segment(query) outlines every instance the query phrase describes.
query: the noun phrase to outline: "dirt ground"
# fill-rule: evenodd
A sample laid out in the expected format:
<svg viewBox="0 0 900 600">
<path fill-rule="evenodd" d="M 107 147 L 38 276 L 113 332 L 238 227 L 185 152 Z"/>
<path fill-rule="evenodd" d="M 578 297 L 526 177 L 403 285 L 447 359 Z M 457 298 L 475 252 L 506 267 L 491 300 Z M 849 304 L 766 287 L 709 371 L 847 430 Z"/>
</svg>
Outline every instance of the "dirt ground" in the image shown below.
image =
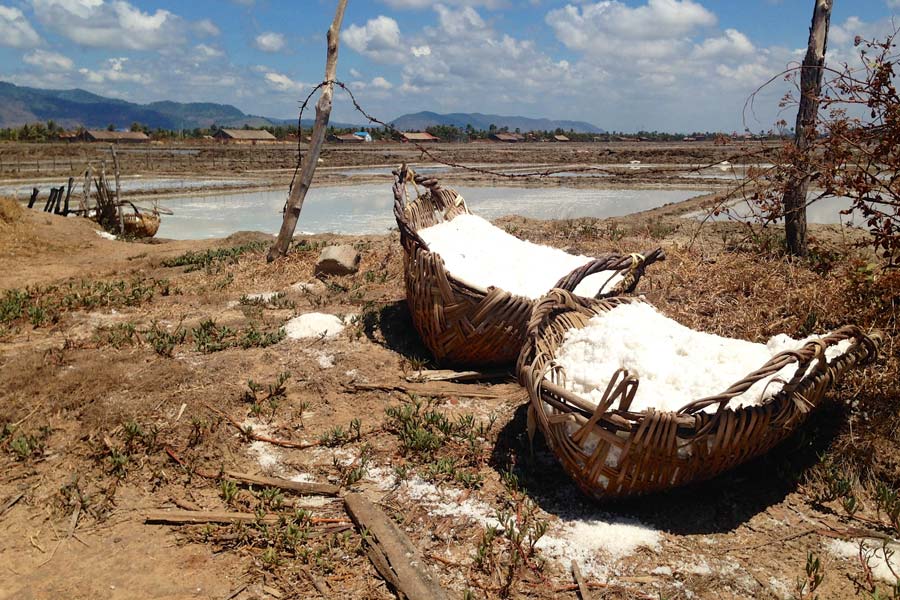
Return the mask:
<svg viewBox="0 0 900 600">
<path fill-rule="evenodd" d="M 0 599 L 41 598 L 391 598 L 395 595 L 371 565 L 361 533 L 352 527 L 339 498 L 297 495 L 235 484 L 224 470 L 336 484 L 366 494 L 407 532 L 452 598 L 578 598 L 568 564 L 580 559 L 595 598 L 891 598 L 891 588 L 855 557 L 834 550 L 862 539 L 897 539 L 876 487 L 900 488 L 897 321 L 898 278 L 871 270 L 872 257 L 851 245 L 861 234 L 814 226 L 814 258 L 791 263 L 776 251 L 778 232 L 751 232 L 737 224 L 699 224 L 676 216 L 710 198 L 623 219 L 544 222 L 508 217 L 497 222 L 507 230 L 550 245 L 589 254 L 664 246 L 668 260 L 649 269 L 638 289 L 669 316 L 700 330 L 761 342 L 781 331 L 798 337 L 851 322 L 885 331 L 885 352 L 878 362 L 847 377 L 801 431 L 773 452 L 709 482 L 625 502 L 601 505 L 585 499 L 560 469 L 539 435 L 531 448 L 526 433 L 526 395 L 510 375 L 475 383 L 418 383 L 414 372 L 435 366 L 418 340 L 405 303 L 398 235 L 299 237 L 290 256 L 268 265 L 263 254 L 271 236 L 246 232 L 215 241 L 132 243 L 102 239 L 88 221 L 27 211 L 5 202 L 0 213 L 0 519 Z M 259 520 L 243 525 L 161 525 L 144 523 L 148 510 L 193 509 L 255 513 Z M 353 244 L 363 255 L 359 274 L 319 281 L 312 272 L 321 246 L 333 242 Z M 309 339 L 280 338 L 278 331 L 293 317 L 313 312 L 336 315 L 347 325 L 339 335 Z M 408 437 L 413 425 L 440 438 L 436 447 Z M 518 542 L 491 527 L 507 518 L 524 538 Z M 828 493 L 849 473 L 847 494 Z M 292 442 L 294 448 L 258 441 L 258 437 Z M 250 295 L 283 292 L 266 301 Z M 808 582 L 824 575 L 814 594 Z M 544 543 L 528 544 L 544 530 Z"/>
</svg>

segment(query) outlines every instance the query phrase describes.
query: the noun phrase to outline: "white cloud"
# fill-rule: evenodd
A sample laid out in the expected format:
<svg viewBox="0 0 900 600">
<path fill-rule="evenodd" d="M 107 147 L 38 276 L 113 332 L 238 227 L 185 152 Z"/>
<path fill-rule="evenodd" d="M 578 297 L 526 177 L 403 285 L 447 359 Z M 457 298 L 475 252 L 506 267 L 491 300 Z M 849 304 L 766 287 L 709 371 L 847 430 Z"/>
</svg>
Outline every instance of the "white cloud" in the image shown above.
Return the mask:
<svg viewBox="0 0 900 600">
<path fill-rule="evenodd" d="M 37 49 L 23 57 L 23 61 L 28 64 L 35 66 L 45 71 L 54 71 L 61 72 L 70 71 L 73 67 L 73 61 L 66 56 L 55 52 Z"/>
<path fill-rule="evenodd" d="M 7 46 L 19 48 L 27 48 L 37 46 L 40 42 L 40 38 L 28 20 L 21 11 L 17 8 L 0 5 L 0 46 Z"/>
<path fill-rule="evenodd" d="M 274 71 L 270 71 L 264 74 L 265 81 L 270 88 L 282 92 L 288 92 L 298 94 L 303 92 L 304 88 L 307 88 L 306 84 L 296 81 L 285 75 Z"/>
<path fill-rule="evenodd" d="M 194 47 L 194 58 L 198 61 L 204 61 L 222 57 L 224 53 L 221 49 L 205 44 L 199 44 Z"/>
<path fill-rule="evenodd" d="M 125 67 L 129 59 L 124 57 L 106 59 L 105 66 L 97 70 L 90 70 L 86 68 L 79 69 L 78 71 L 89 83 L 121 82 L 147 84 L 151 82 L 151 77 L 143 72 L 128 72 Z"/>
<path fill-rule="evenodd" d="M 31 0 L 35 14 L 40 22 L 61 35 L 82 46 L 142 50 L 156 49 L 166 50 L 184 43 L 186 26 L 183 19 L 167 10 L 159 9 L 152 13 L 145 12 L 123 0 L 113 0 L 109 2 L 102 0 Z"/>
<path fill-rule="evenodd" d="M 442 4 L 436 4 L 434 7 L 438 15 L 440 27 L 449 35 L 458 36 L 478 35 L 482 31 L 486 29 L 486 23 L 474 8 L 468 6 L 458 10 L 453 10 Z"/>
<path fill-rule="evenodd" d="M 411 53 L 416 57 L 420 57 L 429 56 L 431 53 L 431 48 L 427 45 L 420 46 L 414 46 L 410 48 Z"/>
<path fill-rule="evenodd" d="M 363 26 L 352 24 L 342 32 L 341 39 L 349 48 L 378 62 L 387 63 L 401 62 L 406 56 L 407 52 L 401 41 L 401 35 L 397 21 L 389 17 L 380 15 L 370 20 Z"/>
<path fill-rule="evenodd" d="M 374 88 L 384 90 L 388 90 L 393 88 L 393 84 L 392 84 L 387 80 L 384 77 L 378 76 L 372 79 L 372 81 L 370 85 Z"/>
<path fill-rule="evenodd" d="M 694 58 L 705 58 L 740 57 L 753 54 L 756 50 L 752 42 L 742 33 L 734 29 L 726 29 L 723 36 L 714 38 L 708 38 L 701 43 L 695 46 L 694 53 Z"/>
<path fill-rule="evenodd" d="M 203 19 L 194 23 L 193 26 L 194 31 L 201 35 L 212 37 L 220 36 L 221 32 L 220 30 L 211 19 Z"/>
<path fill-rule="evenodd" d="M 275 53 L 280 51 L 285 48 L 286 43 L 284 35 L 276 32 L 264 32 L 255 38 L 255 47 L 265 52 Z"/>
</svg>

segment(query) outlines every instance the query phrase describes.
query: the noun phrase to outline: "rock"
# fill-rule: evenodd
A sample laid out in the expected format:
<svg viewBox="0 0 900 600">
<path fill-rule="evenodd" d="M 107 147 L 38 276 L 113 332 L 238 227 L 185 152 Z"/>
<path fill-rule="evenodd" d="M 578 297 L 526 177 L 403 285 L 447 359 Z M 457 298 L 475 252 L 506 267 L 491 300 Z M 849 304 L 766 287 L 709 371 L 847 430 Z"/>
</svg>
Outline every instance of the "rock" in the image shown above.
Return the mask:
<svg viewBox="0 0 900 600">
<path fill-rule="evenodd" d="M 346 245 L 340 245 L 327 247 L 322 250 L 315 268 L 316 275 L 346 275 L 355 273 L 358 271 L 361 258 L 360 254 L 352 246 Z"/>
</svg>

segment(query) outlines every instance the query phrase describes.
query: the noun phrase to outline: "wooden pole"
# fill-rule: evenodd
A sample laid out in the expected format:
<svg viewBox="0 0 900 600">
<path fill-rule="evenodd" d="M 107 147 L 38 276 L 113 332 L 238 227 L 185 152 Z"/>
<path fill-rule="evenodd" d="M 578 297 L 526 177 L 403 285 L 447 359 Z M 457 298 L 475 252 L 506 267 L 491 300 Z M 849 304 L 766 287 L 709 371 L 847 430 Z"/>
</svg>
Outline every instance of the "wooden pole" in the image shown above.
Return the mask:
<svg viewBox="0 0 900 600">
<path fill-rule="evenodd" d="M 45 204 L 43 212 L 51 212 L 53 207 L 54 201 L 55 203 L 56 188 L 51 188 L 50 194 L 46 203 Z"/>
<path fill-rule="evenodd" d="M 82 216 L 87 216 L 87 213 L 91 191 L 92 167 L 89 165 L 85 172 L 82 194 L 79 208 L 82 212 Z"/>
<path fill-rule="evenodd" d="M 65 190 L 64 186 L 60 186 L 57 190 L 57 196 L 56 203 L 54 209 L 54 213 L 58 215 L 63 215 L 63 195 Z"/>
<path fill-rule="evenodd" d="M 304 201 L 311 184 L 321 151 L 332 107 L 333 91 L 333 82 L 336 76 L 338 53 L 339 33 L 348 0 L 339 0 L 334 19 L 327 33 L 327 52 L 325 74 L 325 84 L 316 106 L 316 117 L 308 152 L 303 163 L 299 183 L 291 188 L 286 206 L 282 225 L 277 239 L 268 252 L 267 260 L 270 262 L 287 254 Z"/>
<path fill-rule="evenodd" d="M 125 231 L 124 224 L 124 213 L 120 195 L 120 172 L 115 145 L 110 146 L 114 163 L 115 189 L 115 200 L 118 211 L 118 215 L 120 234 L 124 235 Z"/>
<path fill-rule="evenodd" d="M 74 184 L 74 178 L 70 177 L 68 180 L 67 190 L 64 203 L 63 215 L 67 216 L 69 212 L 70 203 L 70 199 L 72 191 Z"/>
<path fill-rule="evenodd" d="M 34 205 L 38 197 L 39 193 L 39 189 L 34 187 L 32 193 L 28 206 L 29 209 L 33 208 Z"/>
<path fill-rule="evenodd" d="M 796 256 L 805 256 L 807 252 L 807 229 L 806 206 L 808 189 L 810 181 L 810 166 L 809 147 L 816 138 L 816 125 L 824 68 L 830 18 L 833 0 L 816 0 L 809 36 L 807 52 L 802 65 L 800 90 L 801 94 L 795 129 L 795 146 L 804 157 L 800 165 L 800 175 L 788 185 L 783 198 L 786 240 L 789 252 Z"/>
</svg>

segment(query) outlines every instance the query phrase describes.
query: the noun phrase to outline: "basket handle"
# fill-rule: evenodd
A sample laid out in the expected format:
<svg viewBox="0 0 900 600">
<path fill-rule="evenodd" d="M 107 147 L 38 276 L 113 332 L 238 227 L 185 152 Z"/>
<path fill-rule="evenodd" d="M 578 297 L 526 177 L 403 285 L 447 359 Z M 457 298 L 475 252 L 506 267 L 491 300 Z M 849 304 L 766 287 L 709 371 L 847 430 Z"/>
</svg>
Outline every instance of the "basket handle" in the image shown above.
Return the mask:
<svg viewBox="0 0 900 600">
<path fill-rule="evenodd" d="M 722 411 L 731 399 L 744 393 L 757 382 L 776 373 L 786 366 L 794 362 L 798 363 L 797 374 L 792 382 L 787 382 L 784 387 L 785 392 L 793 391 L 801 380 L 812 360 L 818 360 L 818 370 L 824 372 L 832 367 L 825 363 L 825 349 L 847 339 L 853 339 L 855 343 L 847 352 L 837 359 L 836 371 L 840 373 L 848 360 L 861 364 L 866 364 L 876 359 L 883 340 L 882 334 L 876 331 L 867 336 L 858 326 L 847 325 L 817 340 L 809 341 L 800 349 L 784 351 L 774 356 L 761 367 L 734 384 L 721 394 L 696 400 L 679 409 L 678 413 L 684 415 L 696 414 L 709 406 L 718 404 L 718 412 Z M 860 357 L 855 350 L 858 346 L 863 350 Z"/>
<path fill-rule="evenodd" d="M 634 254 L 627 256 L 612 254 L 593 260 L 575 269 L 556 283 L 554 287 L 571 292 L 587 277 L 593 274 L 604 271 L 615 271 L 620 272 L 627 269 L 627 284 L 622 292 L 629 293 L 634 290 L 646 267 L 655 262 L 666 259 L 664 251 L 659 247 L 651 251 L 643 254 Z"/>
</svg>

